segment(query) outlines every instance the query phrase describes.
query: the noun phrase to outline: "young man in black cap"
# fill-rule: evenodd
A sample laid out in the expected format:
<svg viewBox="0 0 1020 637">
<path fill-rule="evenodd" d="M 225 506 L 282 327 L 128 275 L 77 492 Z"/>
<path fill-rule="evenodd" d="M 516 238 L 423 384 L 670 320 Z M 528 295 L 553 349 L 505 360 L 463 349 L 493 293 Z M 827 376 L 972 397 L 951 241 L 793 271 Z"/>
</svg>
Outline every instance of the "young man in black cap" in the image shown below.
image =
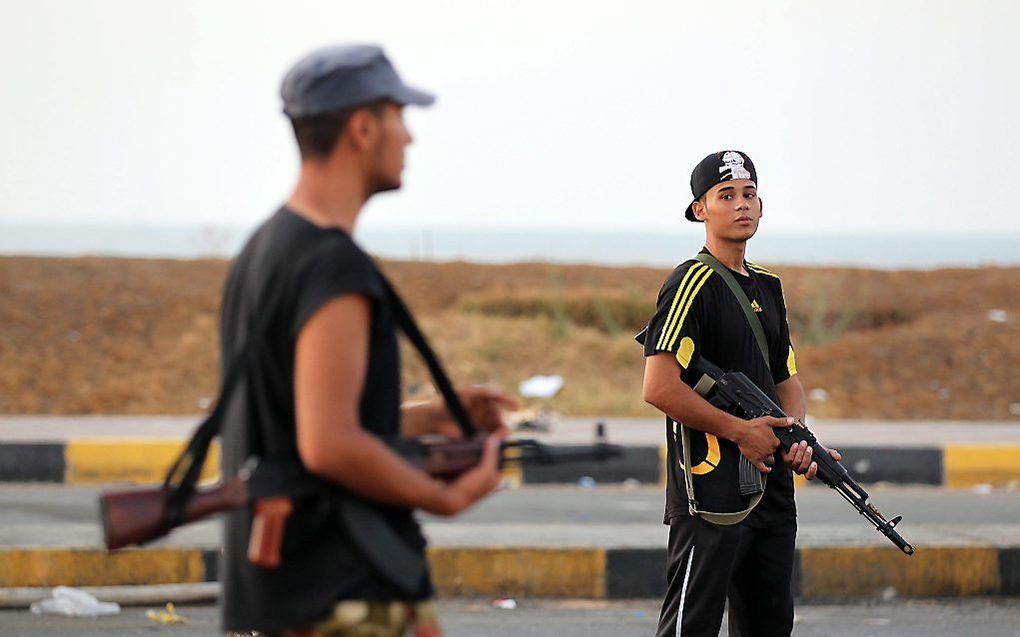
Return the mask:
<svg viewBox="0 0 1020 637">
<path fill-rule="evenodd" d="M 657 636 L 717 637 L 728 598 L 730 636 L 787 637 L 793 629 L 793 605 L 791 586 L 796 528 L 792 470 L 813 478 L 817 468 L 805 443 L 783 454 L 771 428 L 790 424 L 794 420 L 765 417 L 747 421 L 715 408 L 693 389 L 699 378 L 694 366 L 701 356 L 725 370 L 742 371 L 794 419 L 804 419 L 806 403 L 797 372 L 779 276 L 745 259 L 747 243 L 757 230 L 763 212 L 755 167 L 746 153 L 731 150 L 710 154 L 692 171 L 691 184 L 694 200 L 685 212 L 687 220 L 705 223 L 706 243 L 700 255 L 676 267 L 662 286 L 654 315 L 638 338 L 645 350 L 644 399 L 666 414 L 668 459 L 667 495 L 664 522 L 669 525 L 667 591 L 661 612 Z M 742 495 L 738 486 L 738 465 L 742 455 L 767 477 L 764 493 Z M 750 315 L 763 327 L 763 343 L 752 327 Z M 744 298 L 725 281 L 732 277 Z M 684 466 L 684 441 L 687 448 L 689 468 Z"/>
<path fill-rule="evenodd" d="M 237 258 L 225 288 L 222 315 L 222 361 L 247 352 L 243 383 L 230 402 L 223 432 L 224 470 L 233 474 L 252 456 L 307 473 L 365 501 L 383 523 L 381 533 L 410 551 L 412 560 L 424 560 L 425 541 L 411 511 L 418 508 L 440 515 L 456 514 L 490 492 L 501 482 L 498 461 L 499 438 L 506 433 L 498 409 L 515 404 L 510 397 L 493 388 L 474 387 L 459 392 L 477 427 L 492 432 L 479 465 L 447 485 L 431 478 L 394 453 L 382 438 L 437 433 L 456 435 L 460 432 L 441 401 L 401 409 L 400 368 L 394 309 L 372 260 L 351 238 L 362 207 L 374 193 L 400 188 L 405 148 L 412 140 L 401 115 L 404 104 L 431 105 L 433 97 L 404 85 L 381 50 L 373 46 L 344 46 L 318 50 L 297 63 L 284 78 L 281 91 L 285 114 L 291 119 L 301 157 L 300 177 L 289 200 L 256 231 Z M 419 637 L 440 635 L 429 601 L 433 591 L 427 569 L 407 587 L 382 574 L 387 568 L 358 542 L 356 525 L 341 522 L 328 497 L 297 500 L 284 530 L 282 562 L 276 569 L 253 565 L 246 556 L 253 514 L 243 509 L 227 517 L 224 553 L 224 623 L 227 631 L 273 635 L 400 635 L 412 628 Z"/>
</svg>

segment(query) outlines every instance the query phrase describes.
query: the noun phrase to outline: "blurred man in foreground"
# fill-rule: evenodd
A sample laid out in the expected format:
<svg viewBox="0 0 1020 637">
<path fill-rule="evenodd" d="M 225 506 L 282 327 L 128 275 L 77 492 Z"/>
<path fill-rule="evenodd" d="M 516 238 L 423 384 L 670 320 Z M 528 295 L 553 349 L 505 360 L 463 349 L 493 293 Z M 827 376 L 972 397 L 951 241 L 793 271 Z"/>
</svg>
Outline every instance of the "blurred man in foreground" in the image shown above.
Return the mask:
<svg viewBox="0 0 1020 637">
<path fill-rule="evenodd" d="M 223 298 L 222 349 L 225 362 L 244 349 L 248 355 L 245 382 L 230 404 L 223 439 L 224 471 L 235 473 L 249 457 L 257 456 L 302 469 L 369 503 L 385 519 L 386 529 L 423 559 L 425 541 L 411 512 L 417 508 L 439 515 L 455 515 L 492 491 L 499 484 L 498 448 L 505 431 L 498 410 L 514 401 L 495 389 L 476 387 L 460 392 L 477 426 L 491 433 L 480 464 L 449 483 L 438 482 L 406 462 L 382 441 L 386 437 L 458 432 L 441 400 L 401 408 L 400 361 L 393 310 L 373 261 L 351 238 L 365 202 L 375 193 L 400 188 L 406 146 L 413 140 L 403 120 L 404 105 L 431 105 L 432 96 L 404 85 L 383 52 L 375 46 L 342 46 L 318 50 L 297 63 L 284 78 L 281 91 L 285 114 L 290 118 L 301 155 L 301 172 L 292 196 L 251 237 L 232 268 Z M 228 516 L 226 524 L 224 626 L 234 633 L 306 636 L 400 635 L 412 628 L 419 637 L 440 635 L 430 601 L 433 591 L 428 571 L 410 591 L 389 580 L 351 536 L 326 497 L 297 502 L 285 528 L 281 565 L 273 570 L 256 566 L 245 559 L 253 513 L 243 509 Z M 263 334 L 250 331 L 259 323 L 271 326 Z"/>
</svg>

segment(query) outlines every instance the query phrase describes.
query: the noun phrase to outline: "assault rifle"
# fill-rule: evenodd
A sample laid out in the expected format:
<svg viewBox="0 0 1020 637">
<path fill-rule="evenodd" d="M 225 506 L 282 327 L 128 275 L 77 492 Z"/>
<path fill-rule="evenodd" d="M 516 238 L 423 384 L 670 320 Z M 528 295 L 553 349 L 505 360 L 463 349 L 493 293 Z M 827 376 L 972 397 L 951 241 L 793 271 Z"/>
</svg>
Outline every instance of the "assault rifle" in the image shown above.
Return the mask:
<svg viewBox="0 0 1020 637">
<path fill-rule="evenodd" d="M 813 451 L 813 460 L 818 466 L 816 477 L 835 490 L 845 499 L 879 531 L 908 556 L 914 554 L 914 548 L 894 529 L 902 519 L 900 515 L 888 520 L 871 504 L 867 502 L 869 495 L 849 474 L 846 468 L 829 454 L 813 434 L 801 421 L 789 426 L 772 428 L 785 451 L 805 440 Z M 787 418 L 787 414 L 741 372 L 725 372 L 703 357 L 694 362 L 693 368 L 702 375 L 693 389 L 717 407 L 737 414 L 748 420 L 765 416 Z M 741 482 L 747 480 L 742 467 Z"/>
<path fill-rule="evenodd" d="M 183 510 L 183 525 L 218 513 L 251 505 L 254 512 L 248 551 L 248 560 L 257 565 L 273 569 L 280 564 L 284 525 L 293 508 L 293 499 L 305 496 L 326 496 L 336 488 L 296 467 L 286 469 L 272 464 L 252 461 L 238 475 L 226 479 L 214 487 L 196 489 Z M 165 535 L 173 529 L 165 523 L 169 487 L 141 487 L 105 493 L 100 496 L 100 513 L 106 547 L 110 550 L 148 543 Z M 477 465 L 481 458 L 484 439 L 453 440 L 438 437 L 396 441 L 393 448 L 413 465 L 434 477 L 449 480 Z M 603 461 L 623 455 L 621 447 L 607 443 L 600 427 L 598 440 L 592 445 L 560 449 L 532 440 L 506 440 L 501 445 L 501 466 L 517 464 L 550 464 L 585 461 Z"/>
</svg>

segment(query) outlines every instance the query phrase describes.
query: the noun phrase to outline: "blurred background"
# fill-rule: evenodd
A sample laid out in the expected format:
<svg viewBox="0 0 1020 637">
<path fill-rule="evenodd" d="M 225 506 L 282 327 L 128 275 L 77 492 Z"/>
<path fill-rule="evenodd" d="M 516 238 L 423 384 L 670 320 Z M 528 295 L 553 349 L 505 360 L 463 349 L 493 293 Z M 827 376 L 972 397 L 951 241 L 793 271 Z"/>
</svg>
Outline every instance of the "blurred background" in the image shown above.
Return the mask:
<svg viewBox="0 0 1020 637">
<path fill-rule="evenodd" d="M 310 48 L 337 42 L 380 42 L 407 81 L 439 95 L 435 108 L 406 112 L 413 134 L 402 191 L 373 198 L 356 235 L 396 279 L 458 381 L 494 381 L 511 388 L 536 373 L 562 375 L 563 390 L 536 405 L 574 416 L 653 416 L 639 396 L 644 357 L 632 337 L 652 312 L 659 286 L 671 268 L 700 249 L 704 229 L 683 219 L 691 168 L 708 152 L 739 147 L 756 161 L 766 213 L 748 256 L 782 275 L 810 414 L 824 418 L 1020 420 L 1020 215 L 1016 215 L 1020 136 L 1013 120 L 1020 107 L 1019 51 L 1012 35 L 1020 10 L 1011 2 L 629 2 L 457 2 L 181 2 L 45 1 L 7 6 L 0 28 L 0 59 L 5 89 L 0 114 L 0 412 L 10 414 L 191 414 L 203 411 L 216 393 L 219 292 L 231 257 L 251 231 L 287 197 L 299 163 L 277 92 L 283 72 Z M 408 355 L 407 392 L 427 391 L 423 369 Z"/>
</svg>

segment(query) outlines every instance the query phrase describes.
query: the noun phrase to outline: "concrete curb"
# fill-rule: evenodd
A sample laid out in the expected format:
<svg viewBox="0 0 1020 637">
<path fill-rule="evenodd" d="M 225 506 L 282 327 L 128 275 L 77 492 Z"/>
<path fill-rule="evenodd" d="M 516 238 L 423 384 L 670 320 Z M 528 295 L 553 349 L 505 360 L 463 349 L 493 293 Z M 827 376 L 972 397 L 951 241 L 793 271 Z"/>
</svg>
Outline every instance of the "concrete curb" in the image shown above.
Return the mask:
<svg viewBox="0 0 1020 637">
<path fill-rule="evenodd" d="M 215 601 L 222 595 L 222 585 L 217 582 L 153 585 L 79 587 L 83 591 L 91 594 L 101 601 L 118 603 L 122 606 L 162 605 L 171 602 L 176 604 L 210 602 Z M 52 597 L 52 587 L 26 587 L 24 588 L 0 588 L 0 609 L 11 608 L 26 608 L 36 601 Z"/>
<path fill-rule="evenodd" d="M 184 446 L 184 439 L 70 439 L 62 443 L 0 442 L 0 482 L 48 482 L 78 484 L 109 482 L 154 483 L 162 480 L 170 464 Z M 1020 445 L 970 445 L 950 444 L 943 447 L 913 448 L 909 447 L 841 446 L 845 465 L 860 483 L 916 484 L 957 487 L 987 484 L 1001 487 L 1020 480 Z M 587 476 L 601 484 L 633 480 L 643 483 L 660 483 L 666 473 L 664 446 L 626 446 L 623 457 L 600 462 L 518 467 L 509 466 L 504 472 L 513 484 L 571 484 Z M 203 480 L 214 480 L 219 472 L 219 449 L 215 442 L 202 473 Z"/>
<path fill-rule="evenodd" d="M 433 580 L 441 596 L 521 596 L 601 599 L 660 598 L 665 590 L 666 549 L 502 547 L 465 548 L 433 547 L 429 551 Z M 800 599 L 875 598 L 896 595 L 911 597 L 1020 596 L 1020 547 L 922 547 L 910 558 L 893 548 L 863 547 L 802 547 L 796 553 L 794 592 Z M 58 585 L 89 587 L 196 584 L 216 581 L 217 550 L 180 548 L 136 549 L 111 554 L 99 549 L 0 549 L 0 606 L 4 599 L 25 599 L 13 589 L 41 589 Z"/>
</svg>

